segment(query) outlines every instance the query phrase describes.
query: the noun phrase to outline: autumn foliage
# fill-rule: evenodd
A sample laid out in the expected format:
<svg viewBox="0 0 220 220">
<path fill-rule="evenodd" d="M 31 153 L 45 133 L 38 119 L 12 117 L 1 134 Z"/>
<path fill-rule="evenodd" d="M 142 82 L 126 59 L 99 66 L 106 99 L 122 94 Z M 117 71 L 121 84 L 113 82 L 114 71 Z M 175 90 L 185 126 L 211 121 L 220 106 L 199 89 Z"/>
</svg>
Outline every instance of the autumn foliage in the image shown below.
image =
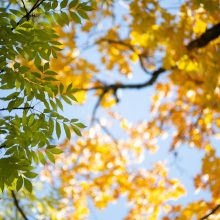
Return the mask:
<svg viewBox="0 0 220 220">
<path fill-rule="evenodd" d="M 220 25 L 219 0 L 199 0 L 176 2 L 174 9 L 171 1 L 142 0 L 120 1 L 91 1 L 84 3 L 80 1 L 57 0 L 45 1 L 21 1 L 20 4 L 10 1 L 16 10 L 20 7 L 26 21 L 15 24 L 14 28 L 19 34 L 32 28 L 38 27 L 39 45 L 33 52 L 26 44 L 27 52 L 36 53 L 30 56 L 16 49 L 16 56 L 5 59 L 1 67 L 14 65 L 18 75 L 20 70 L 26 74 L 22 79 L 17 76 L 16 81 L 13 85 L 5 88 L 24 91 L 23 98 L 18 105 L 14 97 L 8 94 L 3 97 L 2 102 L 13 100 L 12 104 L 0 110 L 9 110 L 8 114 L 0 115 L 0 126 L 3 136 L 0 148 L 4 150 L 0 158 L 0 171 L 20 157 L 24 160 L 28 160 L 28 166 L 34 168 L 25 170 L 21 165 L 9 168 L 16 170 L 11 180 L 4 175 L 0 176 L 3 182 L 0 212 L 3 220 L 6 217 L 13 218 L 15 209 L 17 218 L 56 219 L 65 219 L 82 220 L 92 216 L 90 205 L 98 209 L 104 209 L 124 197 L 128 205 L 125 220 L 220 219 L 220 188 L 219 173 L 220 159 L 218 145 L 220 134 Z M 133 90 L 140 102 L 146 102 L 150 106 L 148 116 L 140 121 L 129 120 L 117 106 L 123 101 L 123 93 Z M 90 110 L 89 121 L 86 115 L 80 116 L 84 124 L 75 119 L 74 110 L 77 104 L 86 109 L 93 100 L 94 104 Z M 32 142 L 16 142 L 12 144 L 9 140 L 12 136 L 25 137 L 27 132 Z M 181 157 L 186 159 L 188 150 L 196 160 L 181 165 Z M 153 95 L 144 101 L 139 94 L 140 90 L 146 91 L 151 90 Z M 35 10 L 36 15 L 28 17 L 24 15 L 30 12 L 35 2 L 41 3 Z M 14 152 L 15 145 L 19 152 L 21 143 L 28 148 L 22 155 Z M 1 91 L 8 83 L 4 74 L 1 78 Z M 32 125 L 32 131 L 39 130 L 33 138 L 27 131 Z M 132 101 L 128 105 L 132 114 L 136 114 Z M 66 104 L 71 105 L 72 114 L 65 112 Z M 45 41 L 42 33 L 43 27 L 48 33 Z M 24 105 L 25 109 L 20 108 L 24 102 L 35 103 L 34 107 L 30 104 Z M 6 118 L 6 128 L 4 128 L 4 118 L 9 115 L 13 118 Z M 35 126 L 34 120 L 44 120 Z M 3 199 L 12 195 L 13 201 Z M 12 114 L 13 110 L 17 110 L 17 117 Z M 45 134 L 45 140 L 40 139 L 41 134 Z M 13 128 L 21 131 L 12 133 Z M 42 98 L 41 90 L 46 92 Z M 6 213 L 3 207 L 8 207 Z M 22 128 L 17 125 L 23 123 Z M 173 170 L 178 170 L 179 175 Z M 4 137 L 6 132 L 9 136 Z"/>
</svg>

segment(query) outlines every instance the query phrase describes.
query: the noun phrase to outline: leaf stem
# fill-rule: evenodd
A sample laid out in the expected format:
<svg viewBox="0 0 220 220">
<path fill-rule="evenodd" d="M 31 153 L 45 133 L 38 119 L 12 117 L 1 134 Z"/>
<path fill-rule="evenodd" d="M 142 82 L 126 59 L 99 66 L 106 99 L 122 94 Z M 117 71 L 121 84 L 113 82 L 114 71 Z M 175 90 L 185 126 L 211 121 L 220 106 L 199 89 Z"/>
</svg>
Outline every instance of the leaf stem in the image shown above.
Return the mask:
<svg viewBox="0 0 220 220">
<path fill-rule="evenodd" d="M 19 201 L 16 196 L 14 191 L 12 190 L 11 192 L 14 204 L 19 212 L 23 218 L 23 219 L 28 220 L 28 219 L 24 212 L 19 203 Z"/>
</svg>

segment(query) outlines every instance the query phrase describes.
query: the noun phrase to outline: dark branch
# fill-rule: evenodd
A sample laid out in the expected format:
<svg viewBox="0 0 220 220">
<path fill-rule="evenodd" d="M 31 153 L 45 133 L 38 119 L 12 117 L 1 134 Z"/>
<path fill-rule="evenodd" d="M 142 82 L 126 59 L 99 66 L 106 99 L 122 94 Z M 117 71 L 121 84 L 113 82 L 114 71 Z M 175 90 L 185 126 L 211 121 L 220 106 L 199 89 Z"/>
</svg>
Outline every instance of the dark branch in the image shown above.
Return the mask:
<svg viewBox="0 0 220 220">
<path fill-rule="evenodd" d="M 196 49 L 197 48 L 201 48 L 205 46 L 210 42 L 215 39 L 219 37 L 220 33 L 220 23 L 219 23 L 215 25 L 209 29 L 198 38 L 192 41 L 187 45 L 187 49 L 190 50 Z"/>
<path fill-rule="evenodd" d="M 119 89 L 140 89 L 153 85 L 161 74 L 167 72 L 165 71 L 169 71 L 162 67 L 160 67 L 160 68 L 153 72 L 151 77 L 149 80 L 143 83 L 131 84 L 111 84 L 106 86 L 100 86 L 88 88 L 84 88 L 77 90 L 80 91 L 86 91 L 101 90 L 105 90 L 106 92 L 112 90 L 116 91 Z M 220 36 L 220 22 L 209 29 L 198 38 L 190 42 L 186 47 L 189 51 L 190 51 L 196 48 L 200 48 L 205 46 L 210 42 Z M 133 51 L 134 51 L 134 49 L 131 45 L 126 43 L 122 41 L 117 42 L 129 48 Z M 112 40 L 107 40 L 110 42 L 115 43 L 118 41 Z M 100 40 L 104 42 L 104 39 Z"/>
<path fill-rule="evenodd" d="M 108 90 L 103 90 L 102 94 L 100 95 L 93 109 L 91 120 L 90 126 L 91 125 L 92 125 L 95 119 L 95 116 L 99 106 L 104 96 Z"/>
<path fill-rule="evenodd" d="M 218 205 L 213 209 L 206 215 L 201 218 L 200 220 L 204 220 L 209 218 L 210 216 L 216 212 L 217 212 L 218 209 L 220 209 L 220 204 Z"/>
<path fill-rule="evenodd" d="M 169 71 L 162 67 L 160 67 L 155 71 L 151 74 L 151 78 L 145 82 L 144 83 L 130 84 L 113 84 L 94 87 L 90 88 L 86 88 L 78 89 L 78 91 L 85 91 L 102 90 L 102 92 L 95 106 L 94 107 L 92 115 L 91 124 L 92 124 L 95 118 L 95 115 L 99 106 L 101 101 L 106 93 L 113 90 L 113 94 L 117 94 L 117 90 L 120 89 L 140 89 L 145 88 L 154 84 L 157 80 L 159 76 L 167 71 Z M 209 29 L 198 38 L 189 43 L 186 47 L 189 51 L 190 51 L 196 48 L 200 48 L 205 46 L 211 41 L 217 38 L 220 34 L 220 23 L 216 25 L 215 25 Z M 108 42 L 109 43 L 114 43 L 122 45 L 128 48 L 132 51 L 135 52 L 135 48 L 131 45 L 125 42 L 121 41 L 117 41 L 109 39 L 104 39 L 104 38 L 96 42 L 98 43 L 104 41 Z M 141 66 L 144 71 L 148 73 L 147 70 L 144 65 L 142 58 L 143 55 L 139 54 L 139 59 Z"/>
<path fill-rule="evenodd" d="M 24 2 L 24 0 L 21 0 L 24 8 L 25 12 L 28 13 L 28 11 Z"/>
<path fill-rule="evenodd" d="M 28 106 L 30 107 L 19 107 L 10 109 L 6 108 L 1 108 L 0 111 L 4 111 L 15 110 L 21 110 L 34 109 L 34 107 L 32 106 Z"/>
<path fill-rule="evenodd" d="M 116 40 L 104 38 L 101 39 L 96 42 L 98 43 L 102 42 L 106 42 L 110 44 L 116 44 L 121 45 L 128 48 L 129 49 L 135 53 L 137 53 L 134 46 L 132 46 L 132 45 L 121 40 Z M 144 55 L 144 53 L 139 54 L 139 53 L 137 54 L 138 56 L 141 67 L 145 73 L 150 74 L 146 67 L 145 66 L 143 61 Z"/>
<path fill-rule="evenodd" d="M 115 145 L 115 147 L 119 156 L 120 157 L 123 162 L 124 160 L 124 158 L 119 147 L 117 139 L 114 137 L 108 129 L 108 128 L 102 125 L 99 119 L 95 119 L 104 132 L 111 138 Z"/>
<path fill-rule="evenodd" d="M 121 40 L 116 40 L 105 38 L 103 38 L 99 40 L 95 43 L 106 42 L 110 44 L 117 44 L 122 45 L 126 47 L 131 50 L 131 51 L 136 52 L 134 47 L 132 45 Z"/>
<path fill-rule="evenodd" d="M 19 212 L 23 218 L 23 219 L 28 220 L 28 219 L 25 214 L 22 208 L 20 207 L 19 202 L 14 192 L 15 191 L 11 191 L 12 196 L 14 204 Z"/>
<path fill-rule="evenodd" d="M 140 89 L 153 85 L 155 81 L 156 81 L 160 74 L 164 73 L 166 70 L 164 68 L 160 68 L 158 69 L 152 73 L 152 77 L 147 81 L 143 83 L 131 84 L 112 84 L 105 86 L 99 86 L 95 87 L 87 88 L 78 89 L 77 91 L 85 91 L 102 90 L 106 90 L 106 92 L 111 90 L 116 91 L 119 89 Z"/>
<path fill-rule="evenodd" d="M 6 12 L 10 7 L 11 6 L 11 2 L 9 2 L 7 6 L 6 6 L 4 11 Z"/>
<path fill-rule="evenodd" d="M 144 60 L 145 56 L 144 58 L 143 54 L 140 54 L 138 55 L 139 59 L 140 65 L 144 72 L 148 74 L 150 74 L 147 68 L 145 67 Z"/>
<path fill-rule="evenodd" d="M 30 11 L 25 14 L 17 23 L 16 27 L 12 28 L 13 31 L 19 24 L 20 24 L 23 19 L 29 20 L 31 13 L 33 13 L 33 11 L 37 9 L 45 0 L 37 0 L 30 10 Z"/>
<path fill-rule="evenodd" d="M 103 126 L 99 119 L 95 119 L 96 122 L 97 120 L 97 122 L 104 132 L 111 138 L 113 142 L 117 145 L 118 143 L 117 139 L 115 138 L 107 128 L 108 127 Z"/>
<path fill-rule="evenodd" d="M 166 69 L 161 68 L 159 69 L 153 73 L 153 75 L 150 80 L 142 84 L 113 84 L 103 87 L 99 87 L 88 89 L 87 90 L 87 91 L 92 90 L 96 90 L 101 89 L 102 91 L 102 92 L 97 101 L 93 109 L 91 121 L 90 125 L 92 125 L 95 119 L 95 116 L 99 106 L 104 96 L 107 92 L 112 90 L 114 95 L 116 93 L 118 89 L 140 89 L 148 86 L 153 84 L 157 79 L 160 74 L 166 71 L 164 70 Z M 83 90 L 86 91 L 86 89 Z M 80 91 L 79 89 L 78 91 Z"/>
<path fill-rule="evenodd" d="M 6 147 L 6 145 L 1 145 L 0 148 L 1 149 Z"/>
</svg>

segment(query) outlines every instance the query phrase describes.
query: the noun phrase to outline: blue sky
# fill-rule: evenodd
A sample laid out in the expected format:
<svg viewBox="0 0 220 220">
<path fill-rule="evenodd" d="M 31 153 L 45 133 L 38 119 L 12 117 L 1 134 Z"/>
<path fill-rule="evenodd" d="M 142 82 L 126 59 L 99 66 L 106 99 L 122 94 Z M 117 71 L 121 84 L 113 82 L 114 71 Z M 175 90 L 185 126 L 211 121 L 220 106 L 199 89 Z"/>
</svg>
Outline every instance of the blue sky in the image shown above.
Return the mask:
<svg viewBox="0 0 220 220">
<path fill-rule="evenodd" d="M 190 201 L 194 201 L 200 198 L 204 198 L 208 200 L 210 195 L 207 193 L 203 193 L 195 194 L 194 190 L 192 177 L 199 172 L 201 164 L 201 159 L 203 155 L 199 150 L 191 148 L 188 146 L 181 146 L 178 151 L 178 156 L 175 158 L 174 154 L 167 152 L 170 146 L 171 136 L 171 132 L 166 140 L 160 139 L 158 144 L 160 148 L 157 154 L 146 155 L 146 158 L 140 166 L 146 168 L 150 168 L 155 161 L 161 160 L 165 161 L 169 169 L 170 176 L 181 180 L 181 181 L 186 187 L 188 191 L 187 195 L 178 201 L 172 201 L 172 203 L 177 203 L 186 204 Z M 150 110 L 149 112 L 151 98 L 155 91 L 153 86 L 140 90 L 128 90 L 120 91 L 120 102 L 112 109 L 120 114 L 132 122 L 137 122 L 148 121 L 150 118 Z M 122 196 L 118 202 L 109 204 L 107 208 L 103 210 L 99 210 L 94 207 L 90 200 L 89 203 L 91 214 L 88 219 L 91 220 L 122 220 L 125 216 L 129 209 L 129 207 L 126 202 L 126 197 Z M 97 100 L 91 92 L 88 96 L 86 104 L 81 106 L 82 105 L 69 106 L 65 105 L 65 110 L 64 114 L 71 118 L 78 118 L 83 122 L 88 125 L 91 117 L 92 110 Z M 141 70 L 138 64 L 133 68 L 135 73 L 130 83 L 146 81 L 147 77 Z M 178 9 L 178 5 L 184 1 L 176 0 L 171 1 L 165 0 L 161 0 L 161 3 L 165 8 L 169 6 L 172 13 L 176 13 Z M 83 56 L 95 63 L 97 63 L 98 57 L 97 53 L 94 54 L 94 48 L 83 53 Z M 123 137 L 124 134 L 116 128 L 111 131 L 114 136 L 118 138 Z M 118 3 L 117 14 L 121 14 L 127 10 L 123 4 Z M 109 79 L 109 73 L 105 73 L 99 77 L 105 82 L 107 78 L 109 83 L 118 76 Z M 98 108 L 97 117 L 105 117 L 106 115 L 104 109 Z M 127 82 L 126 78 L 120 76 L 120 81 Z M 212 142 L 217 146 L 217 141 Z"/>
<path fill-rule="evenodd" d="M 193 176 L 200 171 L 201 165 L 201 159 L 204 155 L 199 150 L 191 148 L 188 146 L 181 146 L 178 151 L 178 156 L 176 157 L 171 153 L 168 150 L 170 146 L 171 136 L 172 130 L 166 140 L 161 139 L 158 144 L 160 148 L 157 154 L 153 155 L 146 155 L 146 160 L 140 165 L 145 168 L 150 168 L 153 162 L 160 160 L 165 161 L 169 170 L 169 175 L 173 178 L 179 179 L 186 187 L 187 191 L 187 195 L 177 201 L 170 201 L 174 204 L 179 203 L 186 205 L 189 201 L 195 201 L 202 198 L 209 200 L 210 196 L 209 193 L 195 193 L 193 186 Z M 149 110 L 151 98 L 155 91 L 153 86 L 140 90 L 128 90 L 120 91 L 121 98 L 119 103 L 113 109 L 124 117 L 133 122 L 140 122 L 150 120 L 150 114 Z M 129 209 L 125 196 L 123 197 L 116 203 L 109 204 L 107 208 L 102 210 L 99 210 L 94 207 L 90 200 L 89 203 L 91 214 L 88 220 L 122 220 L 126 215 Z M 91 94 L 88 98 L 88 102 L 84 106 L 80 106 L 73 108 L 74 113 L 74 117 L 76 116 L 86 123 L 90 116 L 96 100 Z M 175 14 L 178 10 L 178 6 L 183 2 L 179 0 L 173 1 L 162 0 L 161 3 L 165 8 L 169 8 L 170 11 Z M 137 64 L 134 69 L 135 73 L 131 81 L 132 83 L 146 81 L 146 77 Z M 87 51 L 84 56 L 96 63 L 98 57 L 91 53 L 91 51 Z M 112 134 L 119 138 L 124 135 L 119 130 L 115 130 L 111 130 Z M 123 13 L 126 7 L 119 3 L 117 11 L 118 14 Z M 105 115 L 104 111 L 100 108 L 98 111 L 98 117 L 104 117 Z M 106 73 L 100 77 L 104 81 L 108 77 Z M 121 78 L 121 80 L 126 82 L 126 78 Z"/>
</svg>

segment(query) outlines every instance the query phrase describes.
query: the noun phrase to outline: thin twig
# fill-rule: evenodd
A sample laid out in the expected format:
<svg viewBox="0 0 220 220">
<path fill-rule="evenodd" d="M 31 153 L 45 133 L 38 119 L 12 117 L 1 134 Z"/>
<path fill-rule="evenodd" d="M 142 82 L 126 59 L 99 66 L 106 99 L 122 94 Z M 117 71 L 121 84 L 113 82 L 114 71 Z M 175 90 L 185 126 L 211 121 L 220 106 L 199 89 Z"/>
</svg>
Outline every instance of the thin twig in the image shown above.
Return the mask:
<svg viewBox="0 0 220 220">
<path fill-rule="evenodd" d="M 88 88 L 82 88 L 77 90 L 80 91 L 85 91 L 104 90 L 108 91 L 112 90 L 116 91 L 119 89 L 140 89 L 153 85 L 157 80 L 159 76 L 167 71 L 169 71 L 162 67 L 158 68 L 158 69 L 151 73 L 151 78 L 147 81 L 143 83 L 131 84 L 113 84 Z M 191 51 L 197 48 L 201 48 L 206 46 L 210 42 L 214 40 L 220 36 L 220 23 L 219 23 L 206 30 L 200 37 L 190 42 L 186 47 L 188 51 Z M 132 45 L 125 43 L 127 42 L 119 41 L 120 44 L 126 46 L 132 50 L 133 52 L 134 50 L 133 46 Z M 115 43 L 118 41 L 106 39 L 110 42 Z M 97 42 L 101 42 L 105 40 L 104 38 Z"/>
<path fill-rule="evenodd" d="M 126 47 L 131 50 L 131 51 L 136 52 L 135 48 L 131 44 L 127 43 L 122 40 L 117 40 L 105 38 L 102 38 L 95 43 L 97 43 L 106 42 L 112 44 L 118 44 Z"/>
<path fill-rule="evenodd" d="M 6 6 L 4 11 L 6 12 L 10 7 L 11 6 L 11 2 L 9 2 L 7 6 Z"/>
<path fill-rule="evenodd" d="M 99 119 L 96 119 L 97 122 L 104 132 L 111 138 L 115 145 L 117 152 L 119 156 L 122 160 L 123 162 L 124 160 L 123 156 L 121 152 L 121 151 L 118 146 L 118 142 L 117 140 L 108 129 L 108 128 L 102 125 Z"/>
<path fill-rule="evenodd" d="M 34 109 L 34 107 L 32 106 L 28 106 L 30 107 L 19 107 L 10 109 L 8 108 L 1 108 L 0 111 L 4 111 L 15 110 L 21 110 Z"/>
<path fill-rule="evenodd" d="M 38 8 L 45 0 L 37 0 L 30 10 L 31 11 L 27 12 L 17 23 L 15 28 L 14 26 L 12 29 L 13 31 L 21 22 L 25 17 L 28 21 L 29 19 L 29 18 L 32 12 Z"/>
<path fill-rule="evenodd" d="M 24 0 L 21 0 L 24 8 L 25 12 L 28 13 L 28 11 L 24 2 Z"/>
<path fill-rule="evenodd" d="M 143 58 L 144 60 L 144 58 L 143 54 L 138 54 L 140 65 L 144 72 L 151 75 L 151 74 L 145 66 L 144 62 Z"/>
<path fill-rule="evenodd" d="M 143 60 L 144 56 L 144 53 L 138 54 L 134 47 L 134 46 L 121 40 L 116 40 L 104 38 L 101 39 L 96 42 L 98 43 L 102 42 L 106 42 L 110 44 L 116 44 L 121 45 L 128 48 L 129 49 L 133 52 L 136 53 L 139 59 L 140 65 L 144 72 L 148 74 L 150 74 L 150 73 L 147 68 L 146 68 Z"/>
<path fill-rule="evenodd" d="M 109 91 L 111 90 L 115 91 L 119 89 L 141 89 L 146 87 L 149 86 L 153 85 L 155 81 L 156 81 L 160 74 L 164 73 L 166 70 L 163 68 L 159 68 L 150 75 L 152 75 L 151 78 L 147 81 L 143 83 L 131 84 L 119 84 L 121 83 L 107 85 L 103 86 L 99 86 L 88 88 L 83 88 L 76 90 L 79 91 L 86 91 L 103 90 Z"/>
<path fill-rule="evenodd" d="M 104 96 L 107 92 L 109 90 L 103 90 L 103 91 L 99 97 L 93 109 L 91 120 L 90 125 L 91 127 L 95 119 L 96 113 L 101 102 Z"/>
<path fill-rule="evenodd" d="M 95 120 L 106 134 L 111 138 L 113 142 L 117 145 L 118 143 L 117 139 L 115 138 L 107 128 L 108 127 L 103 126 L 99 119 L 95 119 Z"/>
<path fill-rule="evenodd" d="M 218 204 L 215 208 L 210 211 L 207 215 L 203 216 L 200 220 L 204 220 L 207 219 L 219 209 L 220 209 L 220 204 Z"/>
<path fill-rule="evenodd" d="M 23 218 L 23 219 L 28 220 L 28 219 L 23 210 L 19 204 L 19 202 L 13 190 L 11 192 L 14 204 L 19 212 Z"/>
<path fill-rule="evenodd" d="M 6 145 L 1 145 L 0 148 L 1 149 L 6 147 Z"/>
</svg>

